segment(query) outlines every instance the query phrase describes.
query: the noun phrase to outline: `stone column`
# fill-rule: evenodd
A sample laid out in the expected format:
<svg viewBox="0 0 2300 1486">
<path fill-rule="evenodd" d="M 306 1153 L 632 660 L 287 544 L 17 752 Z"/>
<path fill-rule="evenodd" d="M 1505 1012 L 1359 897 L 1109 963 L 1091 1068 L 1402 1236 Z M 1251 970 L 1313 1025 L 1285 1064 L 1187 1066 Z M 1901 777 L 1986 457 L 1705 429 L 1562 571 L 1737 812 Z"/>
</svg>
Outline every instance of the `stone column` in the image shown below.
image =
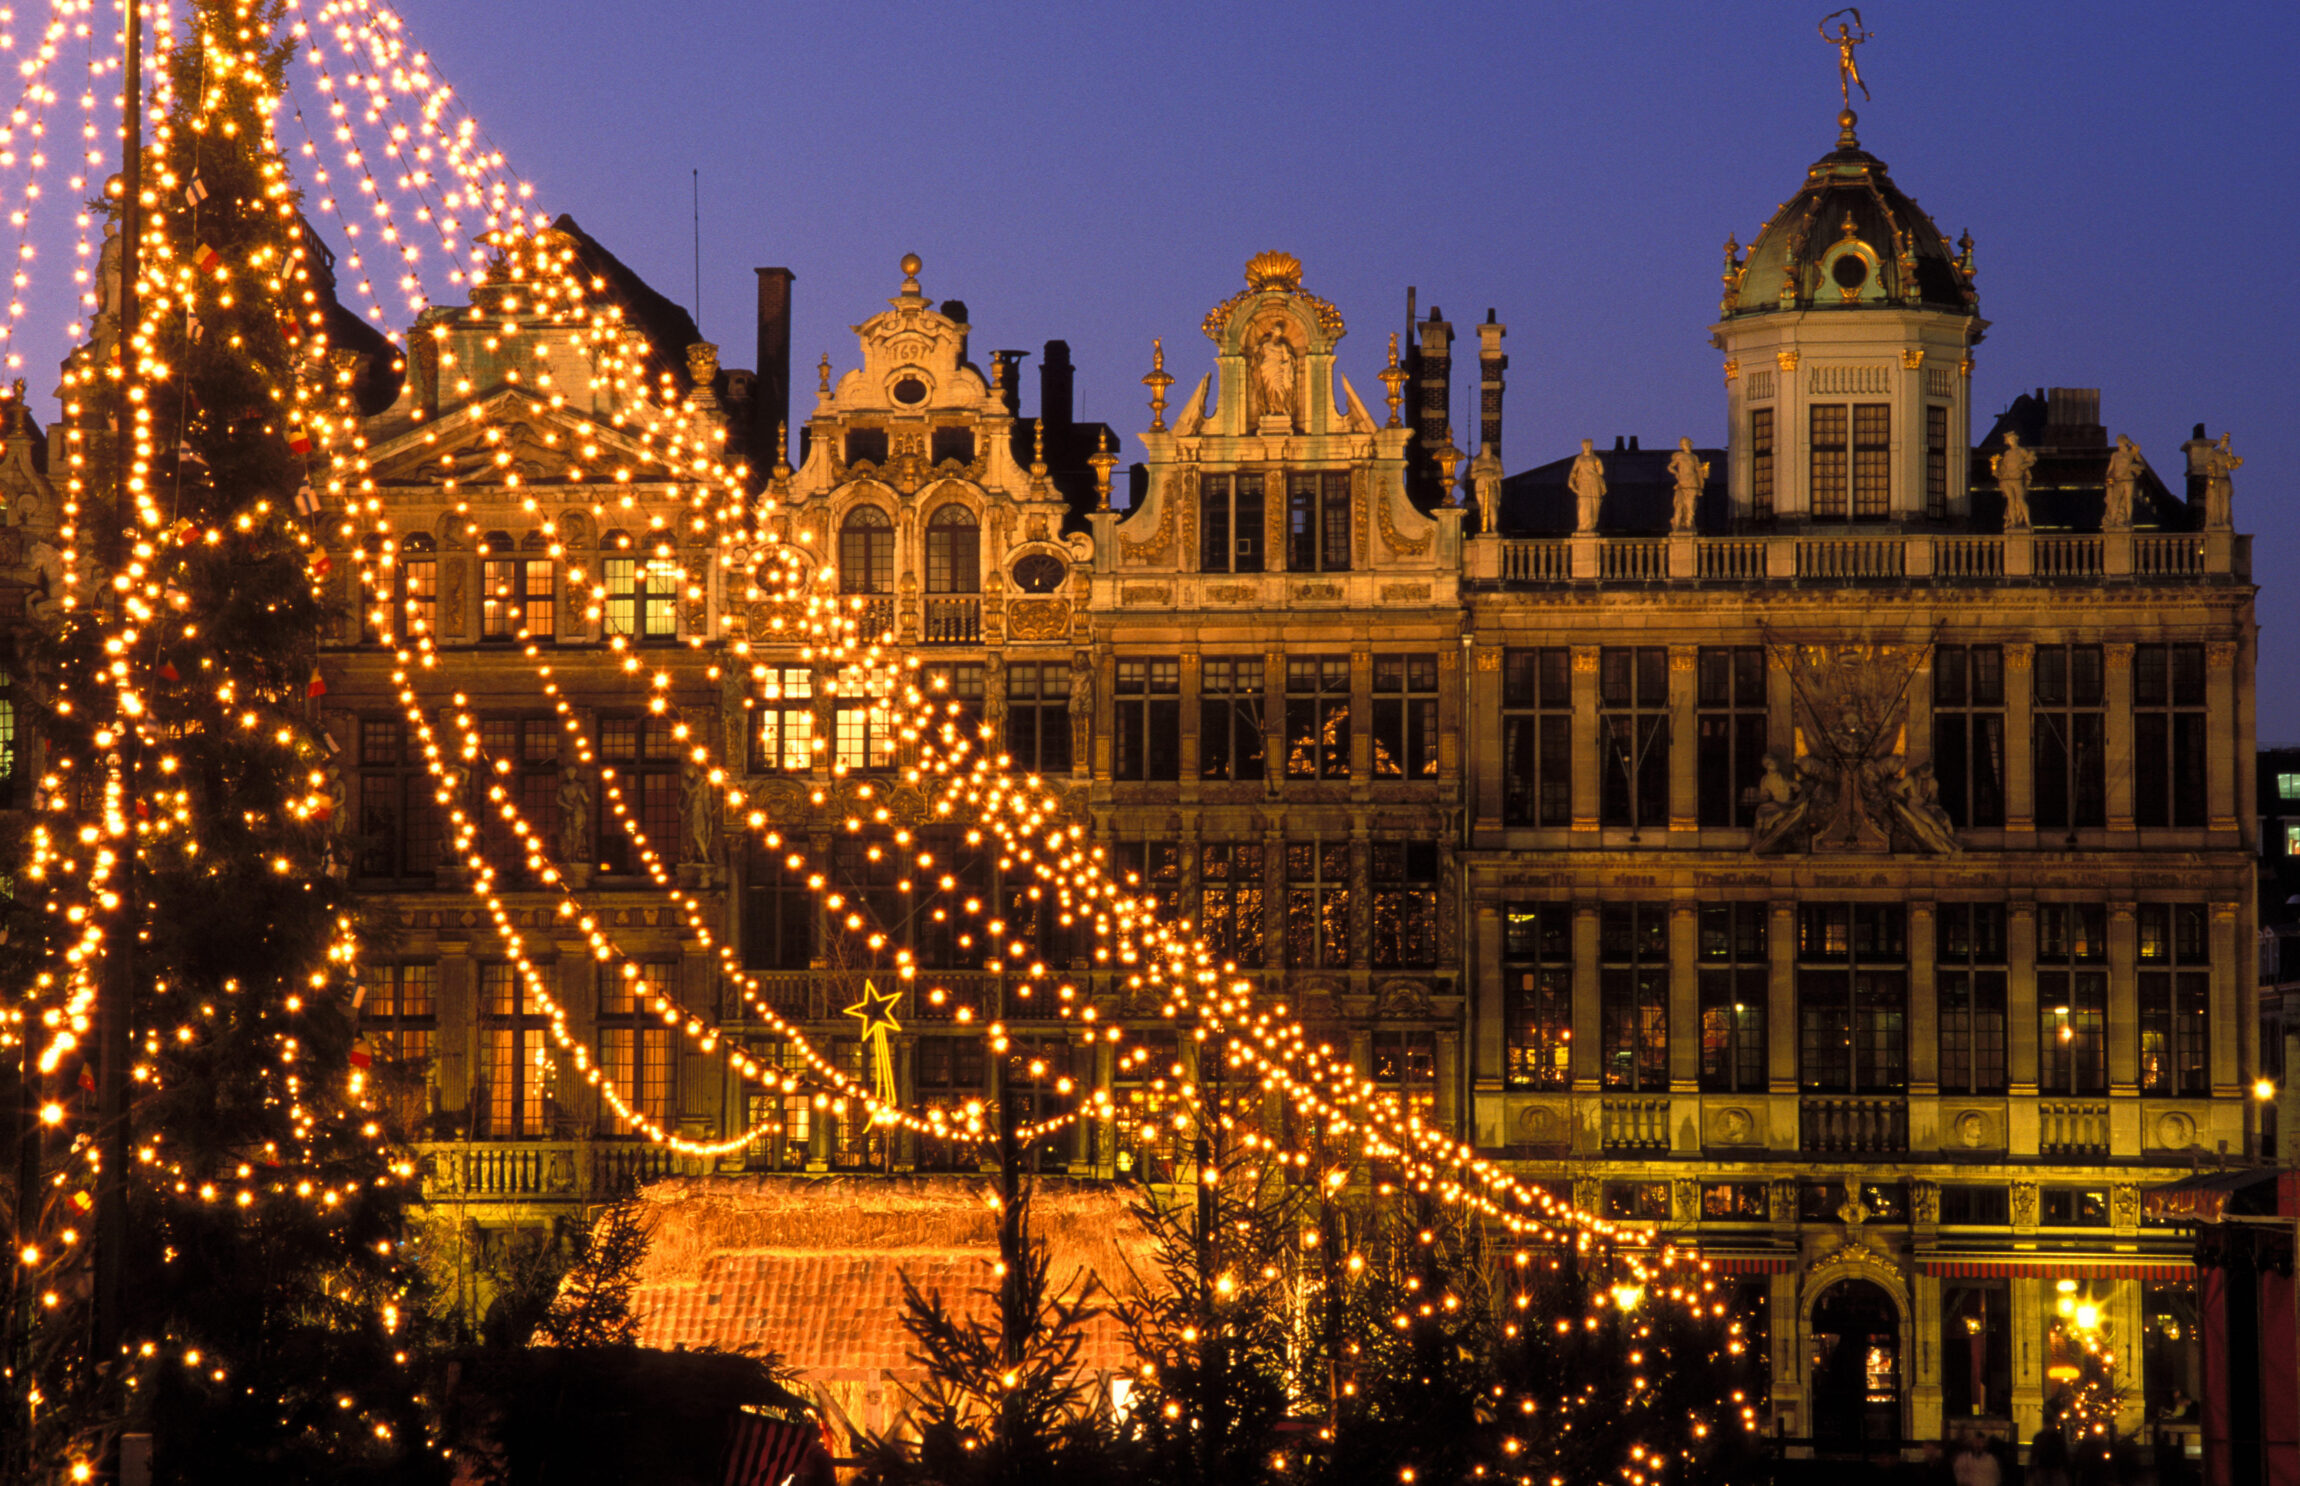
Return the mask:
<svg viewBox="0 0 2300 1486">
<path fill-rule="evenodd" d="M 1941 1282 L 1938 1277 L 1919 1272 L 1912 1279 L 1912 1313 L 1909 1319 L 1909 1331 L 1915 1354 L 1911 1371 L 1910 1408 L 1910 1438 L 1921 1440 L 1939 1439 L 1943 1425 Z"/>
<path fill-rule="evenodd" d="M 2238 829 L 2236 777 L 2239 771 L 2249 775 L 2255 766 L 2252 758 L 2222 745 L 2224 740 L 2235 740 L 2237 707 L 2235 686 L 2238 645 L 2231 641 L 2215 641 L 2207 644 L 2207 737 L 2209 824 L 2214 832 L 2233 832 Z M 2236 754 L 2232 763 L 2213 768 L 2209 762 L 2216 755 L 2226 760 Z"/>
<path fill-rule="evenodd" d="M 2135 803 L 2133 697 L 2132 671 L 2134 644 L 2127 642 L 2111 642 L 2104 645 L 2106 726 L 2106 753 L 2104 763 L 2106 786 L 2106 825 L 2112 831 L 2134 830 Z M 2113 1012 L 2111 1018 L 2112 1038 L 2115 1024 Z"/>
<path fill-rule="evenodd" d="M 1574 646 L 1571 650 L 1571 689 L 1573 706 L 1571 736 L 1572 768 L 1572 829 L 1578 832 L 1598 830 L 1600 817 L 1602 758 L 1599 742 L 1598 646 Z"/>
<path fill-rule="evenodd" d="M 1469 969 L 1472 1003 L 1472 1076 L 1476 1089 L 1497 1091 L 1505 1084 L 1505 1025 L 1507 995 L 1502 964 L 1502 924 L 1500 904 L 1481 900 L 1475 904 L 1472 925 L 1474 948 Z"/>
<path fill-rule="evenodd" d="M 2015 1437 L 2024 1444 L 2041 1427 L 2044 1397 L 2044 1280 L 2033 1277 L 2017 1277 L 2009 1280 L 2009 1323 L 2011 1327 L 2012 1409 Z"/>
<path fill-rule="evenodd" d="M 1200 739 L 1202 670 L 1200 652 L 1194 644 L 1184 644 L 1179 654 L 1180 676 L 1178 771 L 1183 790 L 1193 797 L 1200 775 Z"/>
<path fill-rule="evenodd" d="M 2039 1072 L 2039 1034 L 2036 971 L 2037 922 L 2034 903 L 2010 904 L 2007 916 L 2008 1024 L 2008 1080 L 2009 1084 L 2007 1150 L 2012 1155 L 2036 1155 L 2038 1148 L 2038 1115 L 2036 1107 Z"/>
<path fill-rule="evenodd" d="M 1934 681 L 1933 651 L 1929 647 L 1923 651 L 1905 694 L 1906 768 L 1912 770 L 1932 762 L 1932 708 Z"/>
<path fill-rule="evenodd" d="M 1695 1094 L 1699 1088 L 1701 1028 L 1698 997 L 1697 964 L 1698 940 L 1697 903 L 1687 900 L 1672 902 L 1669 938 L 1670 969 L 1668 1019 L 1670 1087 L 1673 1093 Z"/>
<path fill-rule="evenodd" d="M 2211 990 L 2210 995 L 2209 1059 L 2212 1093 L 2215 1098 L 2243 1097 L 2241 1060 L 2242 1014 L 2248 1002 L 2246 979 L 2253 971 L 2250 954 L 2240 954 L 2237 930 L 2241 904 L 2217 900 L 2210 905 Z"/>
<path fill-rule="evenodd" d="M 1457 1029 L 1437 1030 L 1433 1072 L 1435 1083 L 1435 1118 L 1440 1129 L 1457 1137 L 1467 1134 L 1474 1137 L 1474 1132 L 1464 1132 L 1462 1128 L 1460 1091 L 1461 1077 L 1461 1035 Z"/>
<path fill-rule="evenodd" d="M 1910 967 L 1907 1025 L 1909 1090 L 1916 1097 L 1931 1097 L 1939 1093 L 1936 905 L 1928 901 L 1912 901 L 1908 906 L 1908 948 Z"/>
<path fill-rule="evenodd" d="M 1472 669 L 1465 681 L 1463 711 L 1458 731 L 1463 738 L 1485 741 L 1485 745 L 1467 748 L 1464 767 L 1473 827 L 1480 837 L 1502 828 L 1505 796 L 1502 711 L 1503 701 L 1503 649 L 1497 644 L 1480 642 L 1470 651 Z"/>
<path fill-rule="evenodd" d="M 1371 778 L 1372 739 L 1372 686 L 1371 655 L 1369 651 L 1353 648 L 1350 653 L 1350 713 L 1353 723 L 1351 736 L 1349 770 L 1352 783 L 1361 786 Z"/>
<path fill-rule="evenodd" d="M 2034 644 L 2015 643 L 2004 645 L 2005 677 L 2006 769 L 2006 831 L 2028 833 L 2034 832 L 2033 677 Z"/>
<path fill-rule="evenodd" d="M 1689 846 L 1698 827 L 1698 791 L 1697 652 L 1694 646 L 1674 645 L 1669 648 L 1668 702 L 1671 737 L 1669 792 L 1669 831 Z"/>
<path fill-rule="evenodd" d="M 1769 904 L 1768 945 L 1769 972 L 1767 1017 L 1769 1113 L 1767 1141 L 1769 1149 L 1794 1151 L 1800 1141 L 1797 1056 L 1796 937 L 1796 912 L 1794 902 L 1778 901 Z"/>
<path fill-rule="evenodd" d="M 2107 1044 L 2109 1092 L 2114 1097 L 2137 1096 L 2138 1061 L 2137 936 L 2136 905 L 2128 900 L 2108 904 L 2108 947 Z M 2138 1110 L 2134 1109 L 2131 1147 L 2127 1150 L 2122 1121 L 2112 1108 L 2113 1147 L 2115 1155 L 2137 1157 L 2139 1150 Z"/>
<path fill-rule="evenodd" d="M 1573 1044 L 1570 1055 L 1572 1086 L 1578 1092 L 1596 1092 L 1599 1087 L 1601 1028 L 1599 957 L 1600 949 L 1598 907 L 1592 903 L 1574 904 L 1573 933 L 1574 975 L 1571 1025 Z"/>
</svg>

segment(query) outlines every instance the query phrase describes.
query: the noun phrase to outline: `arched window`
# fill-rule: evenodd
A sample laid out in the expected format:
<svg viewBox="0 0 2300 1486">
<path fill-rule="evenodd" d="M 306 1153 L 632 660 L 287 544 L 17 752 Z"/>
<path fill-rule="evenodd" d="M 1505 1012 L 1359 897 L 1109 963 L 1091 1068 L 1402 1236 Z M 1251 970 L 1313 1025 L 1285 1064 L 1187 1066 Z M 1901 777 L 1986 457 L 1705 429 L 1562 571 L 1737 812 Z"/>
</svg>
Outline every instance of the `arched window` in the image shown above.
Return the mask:
<svg viewBox="0 0 2300 1486">
<path fill-rule="evenodd" d="M 930 519 L 926 535 L 927 590 L 928 594 L 973 593 L 980 592 L 980 529 L 975 513 L 961 504 L 949 503 L 936 510 Z"/>
<path fill-rule="evenodd" d="M 876 594 L 893 591 L 893 533 L 891 521 L 882 507 L 866 504 L 857 506 L 846 516 L 840 532 L 839 563 L 842 592 Z"/>
</svg>

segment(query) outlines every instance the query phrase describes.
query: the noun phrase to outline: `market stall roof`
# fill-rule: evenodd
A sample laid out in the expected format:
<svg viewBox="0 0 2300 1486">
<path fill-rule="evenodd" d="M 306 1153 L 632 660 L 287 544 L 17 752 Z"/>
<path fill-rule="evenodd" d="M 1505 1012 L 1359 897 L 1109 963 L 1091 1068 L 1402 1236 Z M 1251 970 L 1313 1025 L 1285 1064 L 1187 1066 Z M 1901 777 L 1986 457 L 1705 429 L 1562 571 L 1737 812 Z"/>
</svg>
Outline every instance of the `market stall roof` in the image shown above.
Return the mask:
<svg viewBox="0 0 2300 1486">
<path fill-rule="evenodd" d="M 2143 1196 L 2143 1210 L 2146 1218 L 2169 1222 L 2213 1223 L 2229 1216 L 2270 1216 L 2279 1213 L 2279 1177 L 2292 1175 L 2270 1166 L 2197 1172 L 2178 1181 L 2148 1190 Z"/>
</svg>

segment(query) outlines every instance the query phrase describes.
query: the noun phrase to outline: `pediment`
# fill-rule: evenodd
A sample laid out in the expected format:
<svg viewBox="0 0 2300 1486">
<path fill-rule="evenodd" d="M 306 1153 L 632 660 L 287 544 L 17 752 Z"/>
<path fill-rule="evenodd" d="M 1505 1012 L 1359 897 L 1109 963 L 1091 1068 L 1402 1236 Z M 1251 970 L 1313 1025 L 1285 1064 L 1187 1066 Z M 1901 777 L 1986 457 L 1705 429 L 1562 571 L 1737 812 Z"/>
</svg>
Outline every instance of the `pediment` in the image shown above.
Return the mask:
<svg viewBox="0 0 2300 1486">
<path fill-rule="evenodd" d="M 409 426 L 374 446 L 369 456 L 372 477 L 378 486 L 480 488 L 594 483 L 618 467 L 642 467 L 661 463 L 635 440 L 610 427 L 540 401 L 515 390 L 507 390 L 429 421 Z"/>
</svg>

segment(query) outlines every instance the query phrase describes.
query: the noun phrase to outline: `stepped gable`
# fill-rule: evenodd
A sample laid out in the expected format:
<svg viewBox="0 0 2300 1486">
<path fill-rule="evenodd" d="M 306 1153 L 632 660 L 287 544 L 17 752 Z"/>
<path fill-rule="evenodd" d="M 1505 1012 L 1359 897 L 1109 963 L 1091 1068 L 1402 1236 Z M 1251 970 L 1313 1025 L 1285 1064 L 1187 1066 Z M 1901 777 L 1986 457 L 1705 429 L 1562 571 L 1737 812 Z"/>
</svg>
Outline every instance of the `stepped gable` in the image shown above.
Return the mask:
<svg viewBox="0 0 2300 1486">
<path fill-rule="evenodd" d="M 986 1309 L 996 1245 L 989 1176 L 690 1178 L 657 1182 L 643 1190 L 653 1237 L 633 1298 L 644 1347 L 772 1352 L 851 1429 L 878 1431 L 892 1427 L 927 1374 L 908 1354 L 913 1344 L 903 1325 L 903 1275 L 962 1314 Z M 1129 1212 L 1130 1189 L 1042 1178 L 1032 1204 L 1033 1227 L 1052 1247 L 1050 1278 L 1059 1289 L 1082 1269 L 1110 1292 L 1130 1293 L 1134 1274 L 1150 1272 L 1148 1238 Z M 1090 1323 L 1081 1362 L 1092 1373 L 1128 1371 L 1130 1360 L 1118 1322 L 1106 1314 Z"/>
</svg>

